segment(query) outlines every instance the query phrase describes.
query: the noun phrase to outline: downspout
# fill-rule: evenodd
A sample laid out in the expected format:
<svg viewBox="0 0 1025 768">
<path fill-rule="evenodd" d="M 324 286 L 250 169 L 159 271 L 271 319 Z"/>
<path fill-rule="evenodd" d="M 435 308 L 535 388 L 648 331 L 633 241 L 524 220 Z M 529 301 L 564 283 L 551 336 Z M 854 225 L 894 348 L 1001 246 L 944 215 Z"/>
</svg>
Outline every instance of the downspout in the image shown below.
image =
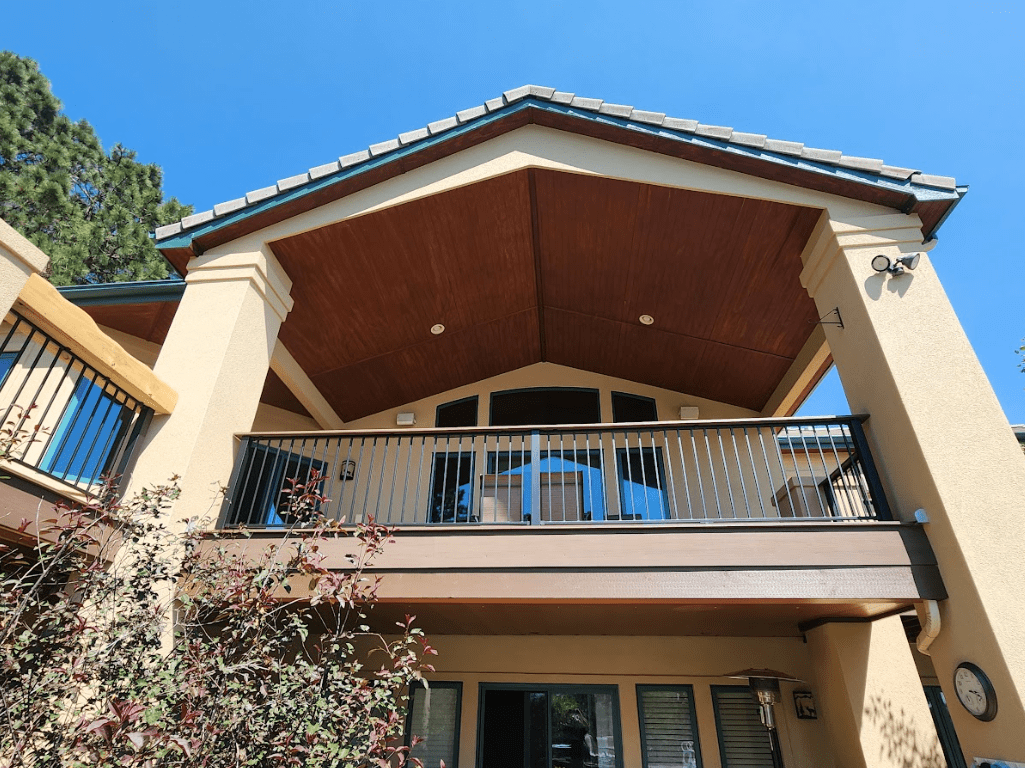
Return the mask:
<svg viewBox="0 0 1025 768">
<path fill-rule="evenodd" d="M 941 623 L 938 600 L 926 600 L 925 602 L 916 606 L 916 612 L 923 628 L 916 639 L 917 649 L 924 655 L 931 655 L 928 650 L 940 632 Z"/>
</svg>

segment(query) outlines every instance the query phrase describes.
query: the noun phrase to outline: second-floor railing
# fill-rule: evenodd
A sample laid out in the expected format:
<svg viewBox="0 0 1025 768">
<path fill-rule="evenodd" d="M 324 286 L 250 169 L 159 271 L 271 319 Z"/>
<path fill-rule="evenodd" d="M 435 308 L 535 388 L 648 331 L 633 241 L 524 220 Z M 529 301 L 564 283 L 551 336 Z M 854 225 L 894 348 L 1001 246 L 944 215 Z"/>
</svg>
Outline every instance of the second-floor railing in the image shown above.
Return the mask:
<svg viewBox="0 0 1025 768">
<path fill-rule="evenodd" d="M 318 476 L 317 489 L 327 500 L 315 504 L 317 513 L 352 524 L 369 519 L 396 525 L 521 525 L 689 521 L 855 520 L 889 519 L 889 511 L 857 417 L 825 419 L 770 419 L 545 427 L 484 428 L 253 434 L 243 435 L 220 526 L 278 527 L 297 523 L 293 484 L 307 485 Z"/>
<path fill-rule="evenodd" d="M 19 314 L 11 312 L 0 326 L 0 437 L 8 461 L 44 474 L 64 485 L 87 491 L 96 490 L 107 475 L 120 475 L 128 463 L 132 448 L 152 412 L 84 361 Z"/>
</svg>

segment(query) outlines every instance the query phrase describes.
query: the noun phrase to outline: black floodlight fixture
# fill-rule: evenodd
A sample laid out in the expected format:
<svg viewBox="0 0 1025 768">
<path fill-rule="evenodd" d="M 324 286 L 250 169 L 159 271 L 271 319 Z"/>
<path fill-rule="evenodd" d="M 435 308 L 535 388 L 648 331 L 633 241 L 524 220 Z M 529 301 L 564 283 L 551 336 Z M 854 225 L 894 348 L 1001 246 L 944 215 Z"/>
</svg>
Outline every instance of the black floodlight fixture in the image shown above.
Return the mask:
<svg viewBox="0 0 1025 768">
<path fill-rule="evenodd" d="M 872 267 L 877 273 L 887 272 L 895 276 L 903 274 L 905 269 L 914 270 L 918 265 L 921 255 L 920 253 L 915 253 L 898 257 L 894 263 L 888 256 L 881 254 L 874 257 L 871 262 Z"/>
</svg>

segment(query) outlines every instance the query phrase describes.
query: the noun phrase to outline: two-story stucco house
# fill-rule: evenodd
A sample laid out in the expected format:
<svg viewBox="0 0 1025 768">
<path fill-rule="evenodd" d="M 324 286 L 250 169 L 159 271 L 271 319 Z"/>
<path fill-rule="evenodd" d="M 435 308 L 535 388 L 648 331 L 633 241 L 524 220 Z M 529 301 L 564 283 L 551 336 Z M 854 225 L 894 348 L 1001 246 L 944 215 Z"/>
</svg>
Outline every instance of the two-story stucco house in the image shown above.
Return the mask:
<svg viewBox="0 0 1025 768">
<path fill-rule="evenodd" d="M 325 474 L 323 514 L 353 522 L 373 517 L 401 529 L 381 559 L 380 621 L 415 613 L 440 651 L 429 712 L 421 692 L 412 695 L 411 728 L 428 737 L 418 754 L 454 768 L 833 766 L 961 765 L 961 755 L 1025 761 L 1025 549 L 1019 528 L 1025 501 L 1025 459 L 929 262 L 937 231 L 968 189 L 947 177 L 527 85 L 466 111 L 221 204 L 156 232 L 156 243 L 185 280 L 51 289 L 38 275 L 40 255 L 4 229 L 0 405 L 36 400 L 53 435 L 13 459 L 0 499 L 13 519 L 45 497 L 87 494 L 101 471 L 124 471 L 132 488 L 182 475 L 176 517 L 206 516 L 221 529 L 257 529 L 249 547 L 273 541 L 289 521 L 279 493 L 285 478 Z M 793 414 L 829 367 L 835 364 L 854 415 L 796 419 Z"/>
</svg>

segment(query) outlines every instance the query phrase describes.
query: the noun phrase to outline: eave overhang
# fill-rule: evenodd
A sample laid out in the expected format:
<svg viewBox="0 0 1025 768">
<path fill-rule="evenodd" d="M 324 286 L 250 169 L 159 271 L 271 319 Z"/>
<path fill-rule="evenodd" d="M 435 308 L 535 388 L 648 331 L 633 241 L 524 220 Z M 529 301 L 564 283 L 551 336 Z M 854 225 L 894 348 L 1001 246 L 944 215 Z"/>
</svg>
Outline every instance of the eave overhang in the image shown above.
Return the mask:
<svg viewBox="0 0 1025 768">
<path fill-rule="evenodd" d="M 483 106 L 353 154 L 278 183 L 157 230 L 156 246 L 183 273 L 189 259 L 211 248 L 315 208 L 526 125 L 533 124 L 571 132 L 844 197 L 880 204 L 907 213 L 916 213 L 922 218 L 925 238 L 931 238 L 968 189 L 947 178 L 884 165 L 880 160 L 845 157 L 839 152 L 806 148 L 802 145 L 676 119 L 591 100 L 572 99 L 571 103 L 559 103 L 553 90 L 527 86 Z"/>
</svg>

